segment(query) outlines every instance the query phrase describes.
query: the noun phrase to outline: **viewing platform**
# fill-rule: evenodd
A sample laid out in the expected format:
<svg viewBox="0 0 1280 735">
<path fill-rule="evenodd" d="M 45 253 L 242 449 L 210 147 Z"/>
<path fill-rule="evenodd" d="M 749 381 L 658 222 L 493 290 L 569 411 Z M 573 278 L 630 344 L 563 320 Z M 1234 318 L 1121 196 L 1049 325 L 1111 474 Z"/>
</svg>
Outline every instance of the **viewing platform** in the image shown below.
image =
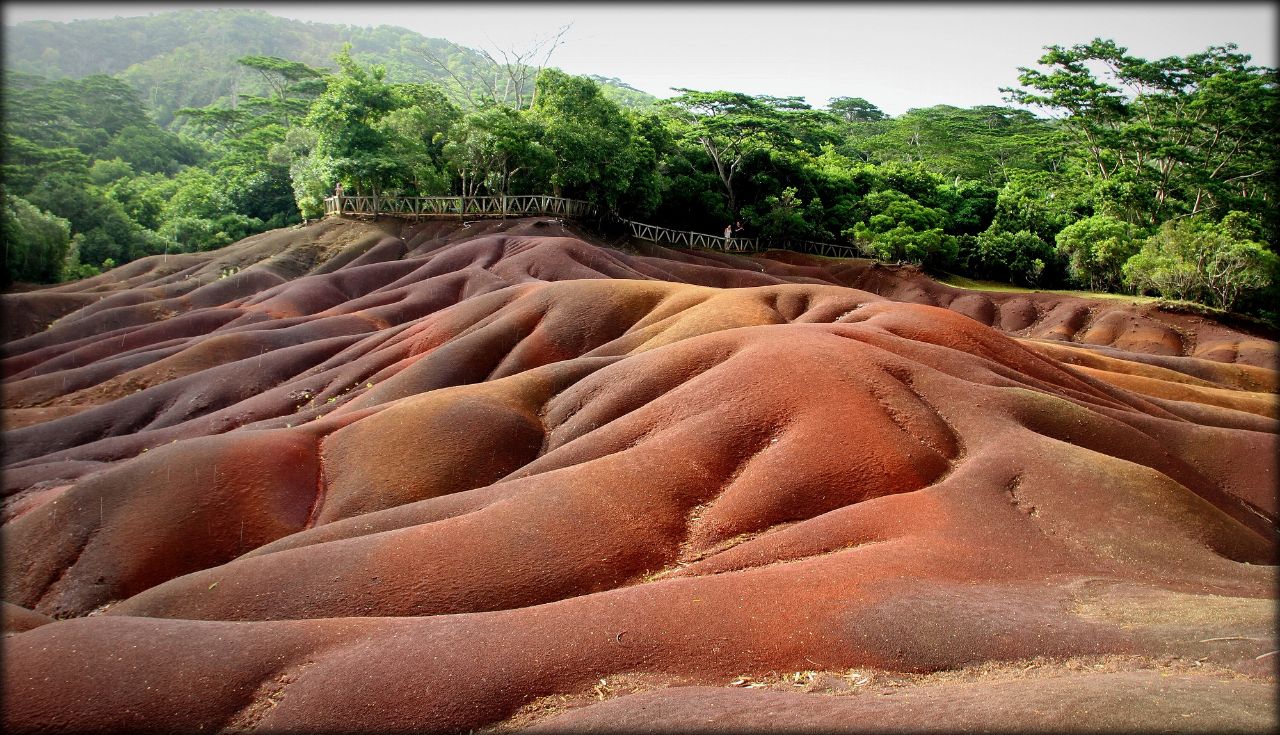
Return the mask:
<svg viewBox="0 0 1280 735">
<path fill-rule="evenodd" d="M 553 216 L 577 220 L 597 218 L 600 214 L 596 205 L 585 201 L 547 195 L 409 197 L 395 196 L 349 196 L 336 194 L 325 199 L 325 216 L 389 216 L 416 219 L 443 217 L 501 218 L 535 216 Z M 782 249 L 830 257 L 862 257 L 854 246 L 803 240 L 772 240 L 765 238 L 726 237 L 713 234 L 678 230 L 610 216 L 610 220 L 624 224 L 634 238 L 678 247 L 699 248 L 729 252 L 760 252 L 770 249 Z"/>
</svg>

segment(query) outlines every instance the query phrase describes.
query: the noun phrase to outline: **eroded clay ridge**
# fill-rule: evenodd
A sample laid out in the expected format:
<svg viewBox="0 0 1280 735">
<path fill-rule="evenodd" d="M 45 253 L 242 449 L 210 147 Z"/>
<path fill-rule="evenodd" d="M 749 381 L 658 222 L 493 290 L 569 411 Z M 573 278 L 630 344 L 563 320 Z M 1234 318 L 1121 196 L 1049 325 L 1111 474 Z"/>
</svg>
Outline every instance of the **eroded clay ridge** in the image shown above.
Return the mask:
<svg viewBox="0 0 1280 735">
<path fill-rule="evenodd" d="M 358 731 L 506 729 L 740 729 L 769 712 L 780 729 L 910 729 L 921 706 L 946 713 L 937 726 L 1035 728 L 1016 702 L 1038 701 L 1045 728 L 1268 729 L 1273 723 L 1277 417 L 1275 343 L 1215 323 L 1109 301 L 951 290 L 910 270 L 797 256 L 754 257 L 604 247 L 552 220 L 473 223 L 326 223 L 257 236 L 214 253 L 148 258 L 79 284 L 5 297 L 4 404 L 4 725 L 27 730 Z"/>
</svg>

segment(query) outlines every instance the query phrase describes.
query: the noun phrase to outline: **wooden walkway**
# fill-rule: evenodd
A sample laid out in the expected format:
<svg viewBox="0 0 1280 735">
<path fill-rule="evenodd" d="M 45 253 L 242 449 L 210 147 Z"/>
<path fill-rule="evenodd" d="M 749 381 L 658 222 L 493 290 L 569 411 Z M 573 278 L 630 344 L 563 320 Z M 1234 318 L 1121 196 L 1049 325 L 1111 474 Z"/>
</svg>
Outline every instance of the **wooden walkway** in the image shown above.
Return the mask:
<svg viewBox="0 0 1280 735">
<path fill-rule="evenodd" d="M 386 215 L 416 219 L 447 216 L 460 217 L 493 218 L 514 216 L 549 215 L 575 219 L 593 218 L 598 214 L 595 205 L 584 201 L 546 195 L 460 197 L 386 197 L 333 195 L 324 200 L 326 216 L 371 216 Z M 772 241 L 761 238 L 736 238 L 697 232 L 676 230 L 655 225 L 622 219 L 634 238 L 689 248 L 700 248 L 730 252 L 760 252 L 767 249 L 781 249 L 832 257 L 860 257 L 857 249 L 850 245 L 799 240 Z"/>
</svg>

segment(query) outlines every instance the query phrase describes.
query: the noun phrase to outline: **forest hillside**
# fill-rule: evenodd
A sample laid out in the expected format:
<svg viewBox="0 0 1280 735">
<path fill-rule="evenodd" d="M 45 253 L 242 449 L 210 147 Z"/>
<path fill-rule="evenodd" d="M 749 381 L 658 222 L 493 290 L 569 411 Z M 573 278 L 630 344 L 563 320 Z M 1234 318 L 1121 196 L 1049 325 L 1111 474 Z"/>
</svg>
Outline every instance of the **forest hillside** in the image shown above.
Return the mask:
<svg viewBox="0 0 1280 735">
<path fill-rule="evenodd" d="M 878 261 L 919 264 L 941 278 L 964 277 L 1026 288 L 1083 290 L 1165 298 L 1194 309 L 1244 313 L 1275 324 L 1280 294 L 1276 160 L 1280 139 L 1277 75 L 1228 43 L 1182 57 L 1141 59 L 1110 38 L 1050 47 L 1017 71 L 1018 86 L 999 89 L 1008 104 L 963 108 L 939 104 L 891 116 L 853 90 L 818 107 L 798 96 L 752 95 L 730 90 L 673 89 L 673 96 L 656 101 L 612 79 L 569 75 L 546 62 L 555 38 L 523 63 L 390 27 L 362 28 L 290 21 L 251 11 L 184 11 L 141 18 L 15 25 L 6 48 L 4 180 L 5 282 L 49 283 L 89 276 L 148 255 L 212 250 L 251 235 L 322 216 L 322 201 L 340 184 L 352 194 L 428 196 L 551 194 L 588 201 L 608 215 L 685 231 L 719 234 L 727 226 L 742 237 L 783 249 L 798 241 L 833 243 Z"/>
<path fill-rule="evenodd" d="M 352 44 L 351 57 L 361 64 L 385 64 L 392 82 L 435 82 L 447 87 L 454 86 L 454 75 L 475 92 L 490 84 L 492 70 L 482 52 L 439 38 L 429 38 L 403 28 L 387 26 L 368 27 L 291 20 L 253 9 L 221 9 L 217 10 L 185 10 L 148 16 L 66 22 L 30 21 L 5 28 L 4 68 L 55 79 L 105 75 L 118 77 L 134 88 L 162 127 L 181 122 L 174 117 L 179 108 L 231 103 L 241 95 L 264 95 L 270 88 L 257 72 L 237 64 L 236 59 L 247 55 L 278 56 L 321 67 L 333 67 L 333 56 L 346 43 Z M 607 94 L 623 105 L 642 105 L 655 101 L 652 96 L 629 87 L 622 80 L 598 78 Z"/>
</svg>

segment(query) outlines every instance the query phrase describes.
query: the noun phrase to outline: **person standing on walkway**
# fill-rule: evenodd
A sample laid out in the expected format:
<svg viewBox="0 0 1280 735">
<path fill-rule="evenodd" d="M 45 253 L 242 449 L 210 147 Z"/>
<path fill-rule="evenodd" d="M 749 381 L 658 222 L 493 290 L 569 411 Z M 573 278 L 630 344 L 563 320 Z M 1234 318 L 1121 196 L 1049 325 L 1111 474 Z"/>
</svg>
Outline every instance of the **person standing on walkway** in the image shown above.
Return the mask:
<svg viewBox="0 0 1280 735">
<path fill-rule="evenodd" d="M 732 234 L 732 224 L 725 226 L 724 233 L 724 249 L 729 251 L 731 242 Z"/>
</svg>

